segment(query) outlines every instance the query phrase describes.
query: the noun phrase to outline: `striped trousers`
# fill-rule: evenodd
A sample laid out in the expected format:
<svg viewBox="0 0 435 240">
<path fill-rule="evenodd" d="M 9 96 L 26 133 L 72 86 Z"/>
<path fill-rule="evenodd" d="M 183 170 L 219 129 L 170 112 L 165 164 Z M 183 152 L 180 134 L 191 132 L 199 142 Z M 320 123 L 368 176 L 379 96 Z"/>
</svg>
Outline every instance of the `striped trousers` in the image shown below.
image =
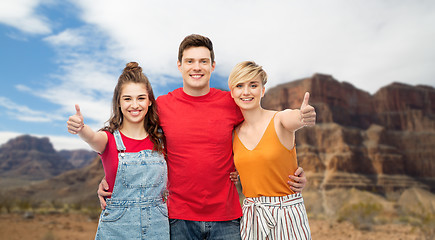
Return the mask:
<svg viewBox="0 0 435 240">
<path fill-rule="evenodd" d="M 283 239 L 289 240 L 298 239 L 302 239 L 307 240 L 311 239 L 311 235 L 307 216 L 301 193 L 296 193 L 290 195 L 279 197 L 266 197 L 264 196 L 252 198 L 245 198 L 242 209 L 243 209 L 243 216 L 240 223 L 241 233 L 241 239 L 245 240 L 270 239 L 268 240 Z"/>
</svg>

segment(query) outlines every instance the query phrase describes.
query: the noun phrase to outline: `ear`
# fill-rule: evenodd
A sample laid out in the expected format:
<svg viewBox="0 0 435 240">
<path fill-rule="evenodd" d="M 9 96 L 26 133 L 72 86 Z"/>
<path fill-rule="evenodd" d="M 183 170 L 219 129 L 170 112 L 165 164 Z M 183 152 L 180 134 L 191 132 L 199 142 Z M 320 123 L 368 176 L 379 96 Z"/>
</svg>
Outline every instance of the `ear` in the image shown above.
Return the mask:
<svg viewBox="0 0 435 240">
<path fill-rule="evenodd" d="M 216 62 L 214 61 L 211 66 L 211 72 L 213 72 L 215 68 L 216 64 Z"/>
<path fill-rule="evenodd" d="M 177 62 L 177 66 L 180 72 L 181 72 L 182 65 L 180 61 L 178 59 Z"/>
<path fill-rule="evenodd" d="M 262 96 L 260 97 L 264 97 L 265 91 L 265 87 L 263 85 L 262 90 Z"/>
</svg>

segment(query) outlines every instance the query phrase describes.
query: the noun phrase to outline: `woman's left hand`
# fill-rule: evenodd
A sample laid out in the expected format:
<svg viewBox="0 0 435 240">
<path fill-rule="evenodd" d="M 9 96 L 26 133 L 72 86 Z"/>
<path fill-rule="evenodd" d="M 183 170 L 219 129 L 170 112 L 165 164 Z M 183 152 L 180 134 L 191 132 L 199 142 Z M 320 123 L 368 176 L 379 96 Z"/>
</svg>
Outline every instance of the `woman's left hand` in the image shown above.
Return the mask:
<svg viewBox="0 0 435 240">
<path fill-rule="evenodd" d="M 290 179 L 288 182 L 290 189 L 291 189 L 295 192 L 302 192 L 302 191 L 305 186 L 307 182 L 307 177 L 306 179 L 304 171 L 301 167 L 297 167 L 299 168 L 295 171 L 294 175 L 289 175 L 289 179 Z"/>
</svg>

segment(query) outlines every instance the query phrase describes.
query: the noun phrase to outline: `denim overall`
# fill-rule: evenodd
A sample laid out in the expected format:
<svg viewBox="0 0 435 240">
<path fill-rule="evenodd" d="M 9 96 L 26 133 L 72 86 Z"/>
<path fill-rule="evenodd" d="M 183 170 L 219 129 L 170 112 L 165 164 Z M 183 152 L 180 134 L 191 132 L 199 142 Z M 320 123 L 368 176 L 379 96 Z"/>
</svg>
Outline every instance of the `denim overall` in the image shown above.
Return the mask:
<svg viewBox="0 0 435 240">
<path fill-rule="evenodd" d="M 118 151 L 118 157 L 119 161 L 112 197 L 107 199 L 107 205 L 105 210 L 103 210 L 100 216 L 98 228 L 95 239 L 169 239 L 169 227 L 167 206 L 163 199 L 164 193 L 166 189 L 167 179 L 167 167 L 165 159 L 160 153 L 149 150 L 144 150 L 135 153 L 125 152 L 125 147 L 118 130 L 115 130 L 114 135 Z"/>
</svg>

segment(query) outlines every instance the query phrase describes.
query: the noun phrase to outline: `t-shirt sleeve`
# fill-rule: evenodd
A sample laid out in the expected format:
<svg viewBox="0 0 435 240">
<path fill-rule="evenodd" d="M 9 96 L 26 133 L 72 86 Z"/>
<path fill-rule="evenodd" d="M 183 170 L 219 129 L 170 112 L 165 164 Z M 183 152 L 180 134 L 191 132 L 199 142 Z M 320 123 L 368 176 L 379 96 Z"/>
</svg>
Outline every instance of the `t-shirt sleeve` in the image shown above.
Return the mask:
<svg viewBox="0 0 435 240">
<path fill-rule="evenodd" d="M 107 137 L 108 140 L 105 148 L 103 152 L 102 153 L 98 153 L 102 159 L 108 158 L 107 157 L 110 153 L 110 147 L 113 143 L 113 139 L 112 135 L 113 136 L 110 132 L 106 131 L 103 131 L 106 133 Z"/>
<path fill-rule="evenodd" d="M 232 107 L 234 112 L 235 126 L 239 125 L 240 123 L 244 121 L 244 118 L 242 113 L 240 109 L 234 101 L 232 97 L 231 96 L 230 92 L 227 92 L 227 96 L 229 103 Z"/>
<path fill-rule="evenodd" d="M 236 121 L 236 125 L 238 125 L 245 120 L 244 119 L 244 118 L 242 113 L 239 107 L 236 105 L 235 111 Z"/>
</svg>

